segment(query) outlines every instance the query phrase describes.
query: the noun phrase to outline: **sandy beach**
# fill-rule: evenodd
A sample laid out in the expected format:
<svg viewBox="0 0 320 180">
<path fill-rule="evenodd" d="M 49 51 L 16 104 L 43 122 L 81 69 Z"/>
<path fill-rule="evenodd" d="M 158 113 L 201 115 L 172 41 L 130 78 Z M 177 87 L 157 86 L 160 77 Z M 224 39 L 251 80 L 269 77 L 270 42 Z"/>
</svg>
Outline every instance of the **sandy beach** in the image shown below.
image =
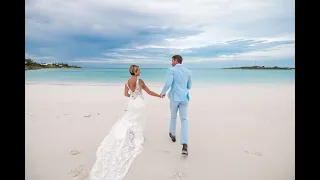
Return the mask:
<svg viewBox="0 0 320 180">
<path fill-rule="evenodd" d="M 161 180 L 172 179 L 195 180 L 294 180 L 295 168 L 295 89 L 294 84 L 265 84 L 253 85 L 228 85 L 201 87 L 195 87 L 190 91 L 191 99 L 189 106 L 189 157 L 181 156 L 181 147 L 179 143 L 180 119 L 177 120 L 177 142 L 173 143 L 168 136 L 168 127 L 170 116 L 168 98 L 163 99 L 147 96 L 148 110 L 148 120 L 145 135 L 146 139 L 143 152 L 136 158 L 124 180 Z M 88 179 L 88 175 L 95 161 L 97 148 L 112 126 L 125 112 L 127 103 L 127 98 L 123 96 L 123 85 L 102 86 L 70 85 L 26 84 L 25 119 L 26 140 L 25 149 L 26 180 L 81 180 Z M 149 88 L 156 92 L 160 92 L 162 86 L 150 86 Z"/>
</svg>

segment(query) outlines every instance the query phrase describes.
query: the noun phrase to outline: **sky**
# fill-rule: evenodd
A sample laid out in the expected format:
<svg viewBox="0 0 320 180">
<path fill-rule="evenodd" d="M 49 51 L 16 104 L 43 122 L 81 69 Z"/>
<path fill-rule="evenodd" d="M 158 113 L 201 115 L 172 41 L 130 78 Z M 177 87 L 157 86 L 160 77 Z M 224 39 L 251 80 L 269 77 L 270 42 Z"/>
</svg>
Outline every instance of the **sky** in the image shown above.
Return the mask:
<svg viewBox="0 0 320 180">
<path fill-rule="evenodd" d="M 217 68 L 222 67 L 252 65 L 271 66 L 284 66 L 295 67 L 295 0 L 289 0 L 146 0 L 26 0 L 25 13 L 25 57 L 41 63 L 61 62 L 84 67 L 103 68 L 126 67 L 130 64 L 137 64 L 143 67 L 170 67 L 172 55 L 180 54 L 183 58 L 183 64 L 189 67 L 210 67 Z"/>
</svg>

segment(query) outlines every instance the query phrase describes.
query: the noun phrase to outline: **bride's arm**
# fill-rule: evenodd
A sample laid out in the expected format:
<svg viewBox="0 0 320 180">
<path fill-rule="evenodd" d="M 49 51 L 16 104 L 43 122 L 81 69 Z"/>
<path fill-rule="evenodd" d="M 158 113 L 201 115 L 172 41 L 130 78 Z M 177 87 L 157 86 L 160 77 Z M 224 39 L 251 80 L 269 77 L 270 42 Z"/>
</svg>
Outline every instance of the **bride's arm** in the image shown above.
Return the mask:
<svg viewBox="0 0 320 180">
<path fill-rule="evenodd" d="M 130 96 L 128 92 L 129 90 L 126 84 L 125 85 L 124 95 L 127 97 L 131 97 Z"/>
<path fill-rule="evenodd" d="M 149 95 L 157 97 L 162 97 L 160 95 L 150 90 L 146 85 L 142 79 L 139 79 L 139 84 L 142 88 L 142 89 L 146 91 Z"/>
</svg>

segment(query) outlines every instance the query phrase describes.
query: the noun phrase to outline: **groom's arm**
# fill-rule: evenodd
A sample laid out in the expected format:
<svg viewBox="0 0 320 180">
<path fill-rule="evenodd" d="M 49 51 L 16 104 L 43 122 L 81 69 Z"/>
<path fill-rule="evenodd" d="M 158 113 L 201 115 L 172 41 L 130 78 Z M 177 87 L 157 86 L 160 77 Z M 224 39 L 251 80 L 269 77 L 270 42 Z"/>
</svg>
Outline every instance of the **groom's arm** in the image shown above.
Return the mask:
<svg viewBox="0 0 320 180">
<path fill-rule="evenodd" d="M 169 73 L 165 82 L 165 84 L 161 92 L 161 95 L 165 95 L 167 91 L 168 91 L 172 84 L 173 80 L 173 71 L 170 67 L 169 72 Z"/>
</svg>

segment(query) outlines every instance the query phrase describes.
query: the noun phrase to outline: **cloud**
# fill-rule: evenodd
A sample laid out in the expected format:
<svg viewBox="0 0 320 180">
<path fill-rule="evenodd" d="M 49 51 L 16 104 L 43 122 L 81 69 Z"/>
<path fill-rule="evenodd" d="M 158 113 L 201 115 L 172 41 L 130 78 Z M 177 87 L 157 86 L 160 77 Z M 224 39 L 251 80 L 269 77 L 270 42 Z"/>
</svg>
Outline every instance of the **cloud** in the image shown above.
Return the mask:
<svg viewBox="0 0 320 180">
<path fill-rule="evenodd" d="M 259 53 L 267 59 L 275 59 L 278 54 L 280 59 L 287 58 L 294 58 L 294 45 L 295 41 L 294 20 L 295 2 L 291 0 L 184 0 L 177 1 L 161 0 L 140 1 L 122 0 L 115 1 L 93 0 L 26 0 L 26 51 L 36 57 L 53 57 L 61 61 L 71 61 L 76 62 L 85 61 L 94 63 L 100 61 L 111 63 L 125 63 L 131 61 L 145 63 L 160 63 L 167 60 L 176 53 L 182 54 L 187 59 L 229 60 L 221 57 L 237 56 L 237 59 L 258 58 Z"/>
<path fill-rule="evenodd" d="M 289 58 L 294 58 L 295 54 L 295 52 L 291 49 L 295 49 L 293 44 L 286 44 L 284 45 L 280 45 L 265 49 L 261 50 L 250 51 L 250 52 L 239 53 L 228 55 L 220 55 L 216 57 L 209 58 L 205 57 L 199 57 L 187 59 L 185 62 L 188 63 L 193 63 L 211 61 L 231 60 L 233 61 L 238 59 L 243 60 L 270 60 L 274 60 L 286 58 L 291 57 Z"/>
<path fill-rule="evenodd" d="M 50 56 L 37 56 L 26 53 L 25 52 L 25 57 L 26 59 L 30 59 L 35 60 L 39 62 L 56 61 L 56 59 L 54 57 Z"/>
<path fill-rule="evenodd" d="M 112 53 L 104 53 L 103 55 L 107 56 L 108 57 L 121 58 L 125 58 L 140 59 L 146 59 L 151 57 L 140 55 L 125 55 L 114 52 Z"/>
<path fill-rule="evenodd" d="M 74 62 L 81 63 L 100 63 L 117 64 L 168 64 L 168 62 L 163 60 L 146 60 L 128 59 L 129 58 L 123 59 L 115 59 L 99 58 L 96 58 L 92 59 L 77 59 L 69 62 L 76 63 Z"/>
</svg>

